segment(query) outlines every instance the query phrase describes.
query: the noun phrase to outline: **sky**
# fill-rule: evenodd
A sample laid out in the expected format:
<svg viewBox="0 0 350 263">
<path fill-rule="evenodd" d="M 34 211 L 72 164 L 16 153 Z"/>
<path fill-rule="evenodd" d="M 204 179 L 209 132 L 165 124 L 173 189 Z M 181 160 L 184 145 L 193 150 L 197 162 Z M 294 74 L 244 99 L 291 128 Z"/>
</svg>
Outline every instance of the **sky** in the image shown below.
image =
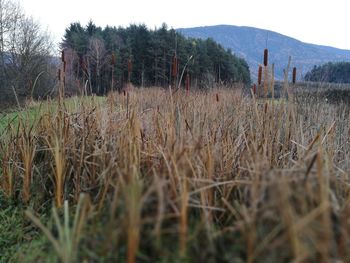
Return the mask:
<svg viewBox="0 0 350 263">
<path fill-rule="evenodd" d="M 32 16 L 46 29 L 51 32 L 56 42 L 61 41 L 65 30 L 71 23 L 76 22 L 86 25 L 91 18 L 97 26 L 127 26 L 132 23 L 145 24 L 151 29 L 161 26 L 164 21 L 170 28 L 191 27 L 224 24 L 242 26 L 251 26 L 271 30 L 295 38 L 304 42 L 330 46 L 350 50 L 350 29 L 349 24 L 350 0 L 241 0 L 217 0 L 213 1 L 205 0 L 196 1 L 184 0 L 175 0 L 171 1 L 165 0 L 123 0 L 61 0 L 57 1 L 49 0 L 20 0 L 21 5 L 27 15 Z"/>
</svg>

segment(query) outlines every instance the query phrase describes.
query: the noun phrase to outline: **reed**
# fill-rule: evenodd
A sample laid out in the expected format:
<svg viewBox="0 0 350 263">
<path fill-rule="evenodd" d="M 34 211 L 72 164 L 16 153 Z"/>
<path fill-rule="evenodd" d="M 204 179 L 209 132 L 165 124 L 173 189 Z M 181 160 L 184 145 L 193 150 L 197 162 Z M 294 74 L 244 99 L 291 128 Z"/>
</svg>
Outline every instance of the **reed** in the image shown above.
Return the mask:
<svg viewBox="0 0 350 263">
<path fill-rule="evenodd" d="M 19 152 L 23 165 L 23 189 L 22 193 L 23 197 L 23 202 L 27 205 L 30 200 L 31 196 L 30 191 L 33 173 L 33 164 L 36 153 L 36 148 L 37 146 L 33 132 L 33 127 L 25 123 L 23 124 L 21 120 L 19 124 L 19 129 L 21 130 L 21 134 L 19 136 L 18 142 L 19 148 Z"/>
<path fill-rule="evenodd" d="M 255 96 L 245 96 L 243 90 L 223 88 L 204 91 L 191 90 L 190 94 L 182 90 L 176 93 L 159 88 L 128 90 L 128 98 L 111 92 L 107 98 L 88 97 L 65 99 L 60 107 L 53 102 L 44 107 L 36 121 L 30 126 L 30 118 L 18 125 L 13 121 L 7 130 L 1 134 L 0 147 L 1 168 L 0 185 L 6 197 L 18 202 L 24 195 L 23 179 L 30 178 L 28 203 L 37 211 L 27 215 L 48 237 L 60 260 L 123 262 L 154 261 L 165 260 L 207 262 L 238 260 L 251 262 L 330 261 L 335 259 L 347 262 L 350 256 L 346 249 L 350 236 L 348 203 L 349 199 L 348 174 L 350 170 L 350 147 L 347 141 L 349 110 L 346 104 L 325 104 L 322 99 L 305 100 L 296 83 L 294 99 L 257 100 Z M 45 220 L 50 217 L 44 210 L 51 199 L 54 203 L 53 228 Z M 81 192 L 90 200 L 85 208 L 68 209 L 68 199 L 70 207 L 79 206 Z M 69 219 L 84 210 L 85 215 L 79 216 L 77 232 Z M 28 225 L 27 236 L 34 238 L 33 227 Z M 35 213 L 44 213 L 41 223 Z M 61 214 L 64 218 L 63 223 L 59 219 Z"/>
</svg>

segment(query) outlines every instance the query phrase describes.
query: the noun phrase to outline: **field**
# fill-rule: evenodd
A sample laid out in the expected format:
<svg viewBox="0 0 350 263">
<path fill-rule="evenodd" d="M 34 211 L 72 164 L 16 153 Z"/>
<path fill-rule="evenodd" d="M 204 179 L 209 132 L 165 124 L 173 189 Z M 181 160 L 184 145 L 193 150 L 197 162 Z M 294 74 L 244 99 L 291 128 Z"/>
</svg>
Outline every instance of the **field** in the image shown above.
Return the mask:
<svg viewBox="0 0 350 263">
<path fill-rule="evenodd" d="M 109 94 L 106 98 L 94 97 L 66 99 L 63 103 L 51 102 L 38 103 L 32 107 L 0 117 L 0 159 L 1 163 L 0 186 L 0 262 L 257 262 L 350 262 L 349 242 L 350 238 L 349 174 L 350 170 L 349 117 L 350 106 L 342 102 L 333 103 L 319 96 L 307 96 L 303 91 L 285 99 L 256 99 L 237 89 L 216 89 L 205 91 L 177 92 L 155 88 L 134 90 L 124 94 Z"/>
</svg>

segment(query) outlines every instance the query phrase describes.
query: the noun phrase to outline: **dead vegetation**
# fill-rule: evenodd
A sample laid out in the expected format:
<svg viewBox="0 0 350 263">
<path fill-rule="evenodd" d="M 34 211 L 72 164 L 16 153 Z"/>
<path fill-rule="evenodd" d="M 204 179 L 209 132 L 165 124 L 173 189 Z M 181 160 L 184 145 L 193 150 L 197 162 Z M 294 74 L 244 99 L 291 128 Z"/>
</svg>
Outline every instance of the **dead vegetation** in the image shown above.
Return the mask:
<svg viewBox="0 0 350 263">
<path fill-rule="evenodd" d="M 126 95 L 111 93 L 103 103 L 95 103 L 94 98 L 76 101 L 74 106 L 44 107 L 34 122 L 27 121 L 28 116 L 19 117 L 19 122 L 9 121 L 0 141 L 1 177 L 1 189 L 7 198 L 31 207 L 26 213 L 33 223 L 45 233 L 62 262 L 112 262 L 118 261 L 137 262 L 175 262 L 180 259 L 189 262 L 327 262 L 334 261 L 345 262 L 350 260 L 348 247 L 350 239 L 349 208 L 349 139 L 348 106 L 344 104 L 337 105 L 287 100 L 259 100 L 243 96 L 239 90 L 218 89 L 205 92 L 175 92 L 153 88 L 145 90 L 136 89 Z M 38 219 L 40 213 L 52 214 L 42 207 L 49 199 L 54 203 L 53 223 L 46 225 Z M 78 204 L 73 222 L 69 220 L 68 202 L 73 207 Z M 61 214 L 64 219 L 62 224 L 59 218 Z"/>
</svg>

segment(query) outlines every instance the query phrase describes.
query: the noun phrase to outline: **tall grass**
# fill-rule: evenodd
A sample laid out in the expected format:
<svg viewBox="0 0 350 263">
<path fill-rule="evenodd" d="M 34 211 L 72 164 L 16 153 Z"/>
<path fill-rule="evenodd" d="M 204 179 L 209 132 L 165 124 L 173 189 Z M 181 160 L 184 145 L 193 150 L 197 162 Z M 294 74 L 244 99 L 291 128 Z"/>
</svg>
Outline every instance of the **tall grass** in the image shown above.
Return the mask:
<svg viewBox="0 0 350 263">
<path fill-rule="evenodd" d="M 76 205 L 82 192 L 90 196 L 92 205 L 86 216 L 92 218 L 81 229 L 79 251 L 75 257 L 80 262 L 88 260 L 93 262 L 103 258 L 107 261 L 148 262 L 176 259 L 192 262 L 206 262 L 243 260 L 248 262 L 323 261 L 350 261 L 350 254 L 346 249 L 350 235 L 350 229 L 347 219 L 349 212 L 349 188 L 348 183 L 350 147 L 348 143 L 349 115 L 348 105 L 323 104 L 322 100 L 308 101 L 299 99 L 263 100 L 247 97 L 238 89 L 225 89 L 205 91 L 177 92 L 154 88 L 128 91 L 128 100 L 122 95 L 110 94 L 103 105 L 81 100 L 73 110 L 63 106 L 45 111 L 30 130 L 21 125 L 19 134 L 30 135 L 31 140 L 8 140 L 17 134 L 17 129 L 8 129 L 1 144 L 1 163 L 17 163 L 16 181 L 21 182 L 14 185 L 11 174 L 4 164 L 0 180 L 3 191 L 10 196 L 15 192 L 24 193 L 25 177 L 31 178 L 33 194 L 27 202 L 34 207 L 50 198 L 55 201 L 56 206 L 65 208 L 65 199 Z M 30 216 L 38 227 L 44 229 L 35 218 Z"/>
</svg>

